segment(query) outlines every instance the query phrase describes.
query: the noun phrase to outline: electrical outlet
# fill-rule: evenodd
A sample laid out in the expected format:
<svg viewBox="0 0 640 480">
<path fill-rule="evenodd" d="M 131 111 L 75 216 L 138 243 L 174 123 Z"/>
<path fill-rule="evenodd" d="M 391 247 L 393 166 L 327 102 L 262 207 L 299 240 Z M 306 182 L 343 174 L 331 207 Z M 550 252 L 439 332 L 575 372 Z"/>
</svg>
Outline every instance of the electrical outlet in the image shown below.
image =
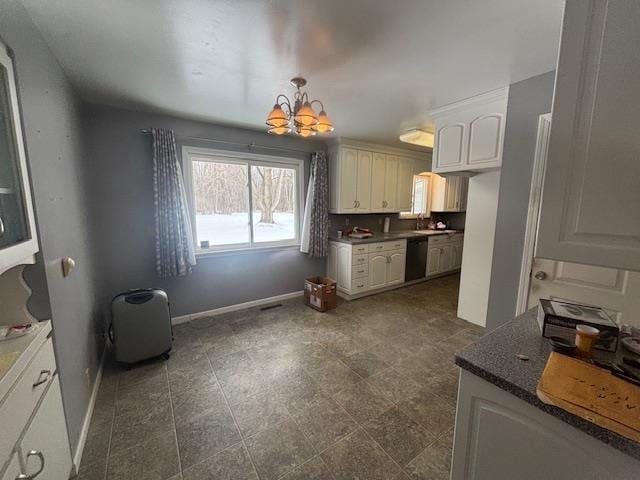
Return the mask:
<svg viewBox="0 0 640 480">
<path fill-rule="evenodd" d="M 89 389 L 91 386 L 91 379 L 90 368 L 87 367 L 84 372 L 84 376 L 86 385 Z"/>
<path fill-rule="evenodd" d="M 346 226 L 350 225 L 350 219 L 349 217 L 345 217 L 345 224 Z"/>
</svg>

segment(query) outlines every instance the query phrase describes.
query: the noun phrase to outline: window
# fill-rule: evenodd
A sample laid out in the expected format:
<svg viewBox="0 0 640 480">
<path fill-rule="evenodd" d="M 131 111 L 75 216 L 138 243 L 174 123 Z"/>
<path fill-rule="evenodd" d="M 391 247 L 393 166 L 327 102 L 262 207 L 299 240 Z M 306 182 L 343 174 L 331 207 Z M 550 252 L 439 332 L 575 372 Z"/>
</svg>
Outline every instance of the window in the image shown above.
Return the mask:
<svg viewBox="0 0 640 480">
<path fill-rule="evenodd" d="M 426 217 L 429 213 L 429 182 L 430 178 L 429 175 L 420 174 L 418 175 L 414 175 L 413 179 L 412 200 L 412 206 L 411 211 L 399 213 L 401 218 L 415 218 L 421 214 Z"/>
<path fill-rule="evenodd" d="M 184 147 L 183 154 L 187 187 L 191 190 L 193 226 L 197 252 L 247 249 L 299 244 L 299 221 L 300 211 L 302 162 L 298 160 L 247 154 L 236 154 Z"/>
</svg>

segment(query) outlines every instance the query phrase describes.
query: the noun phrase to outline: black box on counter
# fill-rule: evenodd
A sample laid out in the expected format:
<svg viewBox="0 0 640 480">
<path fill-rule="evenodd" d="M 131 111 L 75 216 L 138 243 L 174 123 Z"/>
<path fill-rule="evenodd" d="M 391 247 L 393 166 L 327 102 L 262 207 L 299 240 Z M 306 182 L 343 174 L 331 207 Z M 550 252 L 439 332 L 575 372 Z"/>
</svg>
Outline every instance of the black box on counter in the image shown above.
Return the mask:
<svg viewBox="0 0 640 480">
<path fill-rule="evenodd" d="M 576 325 L 582 324 L 597 328 L 601 333 L 595 348 L 612 352 L 617 350 L 619 328 L 601 308 L 547 299 L 540 299 L 537 319 L 544 338 L 559 337 L 574 342 L 576 333 Z"/>
</svg>

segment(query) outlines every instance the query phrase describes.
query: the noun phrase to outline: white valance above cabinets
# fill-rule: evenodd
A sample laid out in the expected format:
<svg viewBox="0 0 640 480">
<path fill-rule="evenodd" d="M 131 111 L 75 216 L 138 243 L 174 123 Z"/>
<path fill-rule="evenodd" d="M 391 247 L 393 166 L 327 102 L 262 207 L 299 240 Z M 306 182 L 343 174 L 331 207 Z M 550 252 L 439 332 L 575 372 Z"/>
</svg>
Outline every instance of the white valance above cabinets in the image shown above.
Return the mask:
<svg viewBox="0 0 640 480">
<path fill-rule="evenodd" d="M 430 111 L 429 116 L 435 122 L 435 136 L 433 154 L 433 172 L 439 173 L 460 172 L 480 172 L 501 167 L 509 88 L 505 87 Z"/>
<path fill-rule="evenodd" d="M 414 152 L 367 144 L 340 143 L 329 148 L 330 168 L 330 212 L 340 214 L 367 213 L 386 213 L 411 211 L 413 190 L 413 178 L 416 174 L 430 170 L 430 153 Z"/>
</svg>

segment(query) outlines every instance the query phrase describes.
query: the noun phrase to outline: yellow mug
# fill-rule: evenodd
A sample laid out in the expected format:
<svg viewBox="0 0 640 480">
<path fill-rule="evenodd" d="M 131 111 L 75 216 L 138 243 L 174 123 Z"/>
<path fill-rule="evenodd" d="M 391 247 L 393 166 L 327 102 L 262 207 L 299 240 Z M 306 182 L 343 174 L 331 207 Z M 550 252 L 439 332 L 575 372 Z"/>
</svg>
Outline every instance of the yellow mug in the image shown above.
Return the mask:
<svg viewBox="0 0 640 480">
<path fill-rule="evenodd" d="M 591 326 L 578 324 L 580 325 L 576 325 L 576 335 L 575 342 L 579 354 L 586 357 L 590 357 L 592 355 L 592 351 L 599 338 L 600 332 L 597 328 Z"/>
</svg>

